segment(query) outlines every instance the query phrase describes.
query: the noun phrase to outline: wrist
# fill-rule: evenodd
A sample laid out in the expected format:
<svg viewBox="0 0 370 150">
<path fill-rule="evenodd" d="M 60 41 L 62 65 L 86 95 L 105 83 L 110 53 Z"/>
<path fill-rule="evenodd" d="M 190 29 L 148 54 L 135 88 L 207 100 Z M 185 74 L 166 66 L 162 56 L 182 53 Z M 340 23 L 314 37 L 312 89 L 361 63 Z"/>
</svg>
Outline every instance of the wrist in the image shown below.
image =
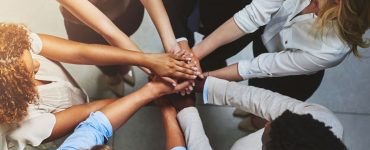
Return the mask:
<svg viewBox="0 0 370 150">
<path fill-rule="evenodd" d="M 203 57 L 201 53 L 201 49 L 200 51 L 201 47 L 200 49 L 201 46 L 198 44 L 194 45 L 194 47 L 192 49 L 192 51 L 196 58 L 197 57 L 200 61 Z"/>
<path fill-rule="evenodd" d="M 141 62 L 140 66 L 142 66 L 146 68 L 151 69 L 153 68 L 154 61 L 152 61 L 153 57 L 153 54 L 147 53 L 142 53 L 141 61 L 140 64 Z"/>
<path fill-rule="evenodd" d="M 157 85 L 151 82 L 147 82 L 149 83 L 145 84 L 144 88 L 148 89 L 149 92 L 148 93 L 154 97 L 157 98 L 162 96 L 165 94 L 156 86 Z"/>
</svg>

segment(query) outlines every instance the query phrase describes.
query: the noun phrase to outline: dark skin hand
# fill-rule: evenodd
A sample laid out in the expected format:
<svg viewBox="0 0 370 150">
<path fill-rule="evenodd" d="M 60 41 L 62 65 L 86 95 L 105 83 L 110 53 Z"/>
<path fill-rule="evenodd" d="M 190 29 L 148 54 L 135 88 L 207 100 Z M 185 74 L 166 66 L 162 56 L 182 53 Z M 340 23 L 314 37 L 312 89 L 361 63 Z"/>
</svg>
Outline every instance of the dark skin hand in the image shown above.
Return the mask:
<svg viewBox="0 0 370 150">
<path fill-rule="evenodd" d="M 207 78 L 208 77 L 203 78 L 203 79 L 198 77 L 198 78 L 195 79 L 194 93 L 195 92 L 199 93 L 203 92 L 205 82 Z"/>
</svg>

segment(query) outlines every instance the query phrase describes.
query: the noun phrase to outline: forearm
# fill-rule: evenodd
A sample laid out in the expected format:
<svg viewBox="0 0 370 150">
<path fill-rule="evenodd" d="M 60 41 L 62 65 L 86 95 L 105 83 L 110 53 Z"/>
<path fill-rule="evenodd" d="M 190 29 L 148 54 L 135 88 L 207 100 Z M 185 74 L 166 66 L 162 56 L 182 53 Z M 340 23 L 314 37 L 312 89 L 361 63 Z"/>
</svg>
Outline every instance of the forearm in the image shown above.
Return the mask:
<svg viewBox="0 0 370 150">
<path fill-rule="evenodd" d="M 211 78 L 207 78 L 208 89 L 207 94 L 209 104 L 222 105 L 229 105 L 243 110 L 270 121 L 281 115 L 284 111 L 289 110 L 293 112 L 298 114 L 302 114 L 302 112 L 307 112 L 313 107 L 318 107 L 312 104 L 302 102 L 292 98 L 264 89 L 251 86 L 243 85 L 235 82 L 231 82 L 220 79 L 209 77 Z"/>
<path fill-rule="evenodd" d="M 199 59 L 203 59 L 203 58 L 211 53 L 216 49 L 221 46 L 229 43 L 241 37 L 247 33 L 244 32 L 238 27 L 233 18 L 231 18 L 227 21 L 217 29 L 210 35 L 200 43 L 194 46 L 193 49 L 194 53 L 196 54 Z"/>
<path fill-rule="evenodd" d="M 161 109 L 161 114 L 162 116 L 165 133 L 166 139 L 166 150 L 170 150 L 175 147 L 186 147 L 185 140 L 183 134 L 179 125 L 176 118 L 176 111 L 173 107 L 173 110 L 163 109 Z"/>
<path fill-rule="evenodd" d="M 46 35 L 40 35 L 41 40 L 43 44 L 41 55 L 53 60 L 68 63 L 78 64 L 101 65 L 113 65 L 124 64 L 142 66 L 147 67 L 150 62 L 146 57 L 151 54 L 145 54 L 141 52 L 130 51 L 126 49 L 121 49 L 116 47 L 104 45 L 92 44 L 87 44 L 75 42 L 52 36 Z"/>
<path fill-rule="evenodd" d="M 145 53 L 126 50 L 122 50 L 122 49 L 110 46 L 94 44 L 90 44 L 82 46 L 81 51 L 85 51 L 82 53 L 80 53 L 79 58 L 79 62 L 74 63 L 81 64 L 104 65 L 124 64 L 129 65 L 141 66 L 145 67 L 150 68 L 150 64 L 148 56 L 149 54 L 145 54 Z"/>
<path fill-rule="evenodd" d="M 232 81 L 240 81 L 244 79 L 239 75 L 238 70 L 238 66 L 237 64 L 233 64 L 233 65 L 228 66 L 220 69 L 208 72 L 208 76 L 212 76 L 218 78 L 227 80 Z"/>
<path fill-rule="evenodd" d="M 158 31 L 164 46 L 166 52 L 170 52 L 177 44 L 176 39 L 174 35 L 170 21 L 165 8 L 164 7 L 162 0 L 141 0 L 144 6 L 147 10 L 157 30 Z"/>
<path fill-rule="evenodd" d="M 105 115 L 109 120 L 112 125 L 113 129 L 117 129 L 118 128 L 128 120 L 136 111 L 149 102 L 154 99 L 160 96 L 160 94 L 159 94 L 152 89 L 154 88 L 147 84 L 145 86 L 131 94 L 117 100 L 113 103 L 101 109 L 100 111 L 104 113 Z"/>
<path fill-rule="evenodd" d="M 204 130 L 201 119 L 197 110 L 195 107 L 189 107 L 185 108 L 179 112 L 178 111 L 177 117 L 183 131 L 186 139 L 187 147 L 190 150 L 212 150 L 211 146 L 207 137 Z"/>
<path fill-rule="evenodd" d="M 139 49 L 135 43 L 130 40 L 128 36 L 124 33 L 106 16 L 97 8 L 91 3 L 89 1 L 85 0 L 58 0 L 59 3 L 76 17 L 88 26 L 94 30 L 106 39 L 111 45 L 131 50 L 139 51 Z"/>
</svg>

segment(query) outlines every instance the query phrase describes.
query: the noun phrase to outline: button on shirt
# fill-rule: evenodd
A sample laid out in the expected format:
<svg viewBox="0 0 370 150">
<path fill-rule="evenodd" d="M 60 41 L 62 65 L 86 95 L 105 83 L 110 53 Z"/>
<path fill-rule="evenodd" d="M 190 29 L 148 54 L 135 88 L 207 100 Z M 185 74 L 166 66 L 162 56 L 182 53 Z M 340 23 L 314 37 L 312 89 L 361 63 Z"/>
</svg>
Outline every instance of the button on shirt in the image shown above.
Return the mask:
<svg viewBox="0 0 370 150">
<path fill-rule="evenodd" d="M 264 44 L 270 53 L 264 53 L 250 60 L 243 60 L 238 63 L 238 73 L 245 79 L 267 77 L 273 77 L 293 75 L 308 74 L 314 73 L 318 71 L 338 65 L 349 54 L 350 49 L 338 36 L 334 30 L 334 27 L 328 27 L 323 37 L 314 29 L 315 19 L 318 17 L 312 14 L 297 15 L 310 4 L 310 0 L 253 0 L 249 5 L 234 15 L 234 19 L 238 27 L 246 33 L 252 33 L 262 26 L 266 25 L 262 38 Z"/>
</svg>

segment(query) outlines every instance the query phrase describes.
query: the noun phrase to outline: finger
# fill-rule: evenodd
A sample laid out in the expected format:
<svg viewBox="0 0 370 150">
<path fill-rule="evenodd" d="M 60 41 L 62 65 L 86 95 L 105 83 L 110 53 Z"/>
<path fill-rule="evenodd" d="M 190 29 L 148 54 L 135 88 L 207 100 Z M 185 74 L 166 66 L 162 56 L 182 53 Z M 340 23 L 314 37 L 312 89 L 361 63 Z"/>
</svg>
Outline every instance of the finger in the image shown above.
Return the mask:
<svg viewBox="0 0 370 150">
<path fill-rule="evenodd" d="M 173 74 L 173 77 L 176 78 L 185 79 L 192 80 L 196 78 L 198 76 L 194 75 L 189 75 L 184 73 L 178 72 L 177 72 Z"/>
<path fill-rule="evenodd" d="M 177 82 L 175 80 L 168 77 L 161 77 L 163 81 L 164 81 L 170 84 L 175 87 L 177 86 Z"/>
<path fill-rule="evenodd" d="M 176 69 L 177 72 L 186 73 L 184 74 L 193 75 L 199 75 L 197 74 L 198 72 L 191 69 L 189 69 L 177 66 Z"/>
<path fill-rule="evenodd" d="M 198 67 L 196 65 L 188 64 L 182 61 L 176 61 L 175 64 L 176 66 L 181 67 L 188 69 L 190 69 L 196 71 L 198 70 Z"/>
<path fill-rule="evenodd" d="M 183 50 L 181 50 L 174 54 L 177 56 L 182 57 L 186 52 L 186 51 L 182 49 Z"/>
<path fill-rule="evenodd" d="M 193 59 L 191 57 L 185 56 L 172 55 L 171 57 L 175 59 L 175 60 L 182 61 L 190 61 Z"/>
<path fill-rule="evenodd" d="M 186 92 L 186 88 L 188 88 L 190 84 L 190 82 L 189 81 L 185 81 L 180 83 L 175 87 L 175 91 L 180 91 L 180 93 L 185 94 Z"/>
</svg>

